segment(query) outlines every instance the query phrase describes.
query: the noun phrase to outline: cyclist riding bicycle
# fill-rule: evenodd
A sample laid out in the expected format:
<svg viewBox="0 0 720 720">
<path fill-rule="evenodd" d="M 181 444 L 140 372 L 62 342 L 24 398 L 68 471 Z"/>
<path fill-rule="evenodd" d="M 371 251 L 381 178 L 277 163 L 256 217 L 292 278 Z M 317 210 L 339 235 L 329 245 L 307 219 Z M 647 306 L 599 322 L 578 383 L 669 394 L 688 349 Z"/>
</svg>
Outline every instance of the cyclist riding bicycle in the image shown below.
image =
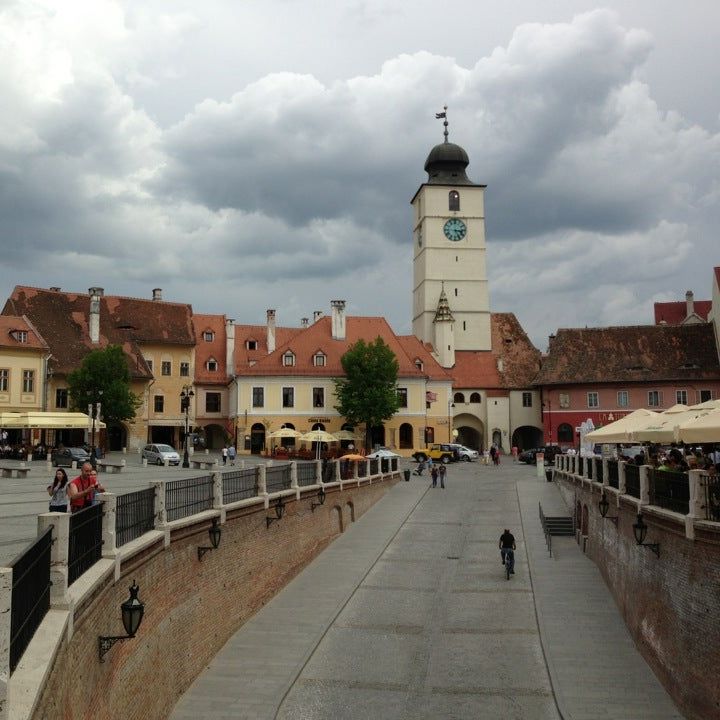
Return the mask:
<svg viewBox="0 0 720 720">
<path fill-rule="evenodd" d="M 499 546 L 501 554 L 501 561 L 504 566 L 506 562 L 506 556 L 509 556 L 508 560 L 510 568 L 509 573 L 514 575 L 514 551 L 516 547 L 515 539 L 511 532 L 506 528 L 500 537 L 499 542 Z"/>
</svg>

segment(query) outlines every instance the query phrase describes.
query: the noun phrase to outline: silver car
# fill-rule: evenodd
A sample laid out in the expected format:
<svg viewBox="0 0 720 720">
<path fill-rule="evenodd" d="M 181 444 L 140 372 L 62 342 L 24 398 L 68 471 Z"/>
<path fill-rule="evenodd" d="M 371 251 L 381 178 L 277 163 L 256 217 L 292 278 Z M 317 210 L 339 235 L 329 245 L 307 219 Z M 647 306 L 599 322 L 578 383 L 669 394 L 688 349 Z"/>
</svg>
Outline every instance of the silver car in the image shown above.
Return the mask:
<svg viewBox="0 0 720 720">
<path fill-rule="evenodd" d="M 477 460 L 479 459 L 479 455 L 478 451 L 471 449 L 459 444 L 451 444 L 452 449 L 457 453 L 458 460 L 467 462 Z"/>
<path fill-rule="evenodd" d="M 177 451 L 170 445 L 156 443 L 158 444 L 148 444 L 143 447 L 141 454 L 142 458 L 146 458 L 149 464 L 165 465 L 166 459 L 170 465 L 178 465 L 180 461 L 180 457 Z"/>
</svg>

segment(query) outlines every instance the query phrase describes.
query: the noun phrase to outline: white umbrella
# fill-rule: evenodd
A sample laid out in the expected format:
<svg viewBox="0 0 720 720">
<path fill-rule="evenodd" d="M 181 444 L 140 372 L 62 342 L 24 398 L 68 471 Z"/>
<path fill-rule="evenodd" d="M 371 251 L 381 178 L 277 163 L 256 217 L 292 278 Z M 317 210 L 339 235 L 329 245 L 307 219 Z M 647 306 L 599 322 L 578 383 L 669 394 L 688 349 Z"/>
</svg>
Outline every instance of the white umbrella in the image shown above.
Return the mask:
<svg viewBox="0 0 720 720">
<path fill-rule="evenodd" d="M 632 412 L 616 421 L 588 433 L 587 438 L 595 443 L 621 443 L 628 442 L 632 431 L 648 424 L 648 422 L 659 418 L 661 414 L 645 409 L 639 409 Z"/>
<path fill-rule="evenodd" d="M 317 443 L 316 448 L 316 458 L 320 458 L 320 453 L 321 443 L 339 442 L 337 437 L 323 430 L 313 430 L 303 434 L 300 438 L 302 442 L 312 442 Z"/>
<path fill-rule="evenodd" d="M 298 438 L 302 436 L 302 433 L 296 430 L 289 428 L 282 428 L 268 434 L 268 438 L 272 439 L 283 438 Z"/>
<path fill-rule="evenodd" d="M 684 422 L 676 428 L 676 439 L 684 441 L 686 444 L 701 443 L 716 443 L 720 442 L 720 410 L 715 410 L 706 414 Z"/>
</svg>

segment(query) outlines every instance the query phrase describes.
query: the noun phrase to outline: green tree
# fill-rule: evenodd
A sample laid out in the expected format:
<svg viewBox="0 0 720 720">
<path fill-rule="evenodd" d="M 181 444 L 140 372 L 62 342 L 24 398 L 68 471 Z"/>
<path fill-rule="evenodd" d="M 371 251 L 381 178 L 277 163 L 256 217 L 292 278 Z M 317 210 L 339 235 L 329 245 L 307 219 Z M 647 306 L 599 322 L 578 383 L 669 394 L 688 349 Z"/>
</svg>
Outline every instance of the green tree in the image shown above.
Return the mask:
<svg viewBox="0 0 720 720">
<path fill-rule="evenodd" d="M 141 399 L 130 391 L 130 374 L 125 354 L 119 345 L 111 345 L 106 348 L 92 351 L 85 357 L 80 368 L 68 375 L 68 386 L 71 409 L 86 412 L 91 403 L 100 402 L 103 422 L 114 423 L 133 418 L 137 409 L 142 403 Z"/>
<path fill-rule="evenodd" d="M 365 447 L 371 447 L 371 428 L 382 424 L 397 412 L 399 405 L 397 389 L 398 362 L 393 352 L 381 338 L 377 337 L 375 341 L 370 343 L 360 340 L 350 347 L 340 360 L 346 376 L 335 380 L 335 389 L 338 402 L 335 408 L 352 425 L 365 424 Z"/>
</svg>

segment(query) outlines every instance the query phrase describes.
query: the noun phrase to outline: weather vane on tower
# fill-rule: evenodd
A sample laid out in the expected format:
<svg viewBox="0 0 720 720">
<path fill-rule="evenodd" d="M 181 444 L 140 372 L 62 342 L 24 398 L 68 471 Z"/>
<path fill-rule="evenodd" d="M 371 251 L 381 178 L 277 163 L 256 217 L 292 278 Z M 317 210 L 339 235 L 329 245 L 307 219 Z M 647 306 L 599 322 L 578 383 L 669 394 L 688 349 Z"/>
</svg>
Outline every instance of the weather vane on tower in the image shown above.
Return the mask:
<svg viewBox="0 0 720 720">
<path fill-rule="evenodd" d="M 447 106 L 443 106 L 443 112 L 435 114 L 436 119 L 444 119 L 444 142 L 447 143 L 448 141 L 448 129 L 447 110 Z"/>
</svg>

